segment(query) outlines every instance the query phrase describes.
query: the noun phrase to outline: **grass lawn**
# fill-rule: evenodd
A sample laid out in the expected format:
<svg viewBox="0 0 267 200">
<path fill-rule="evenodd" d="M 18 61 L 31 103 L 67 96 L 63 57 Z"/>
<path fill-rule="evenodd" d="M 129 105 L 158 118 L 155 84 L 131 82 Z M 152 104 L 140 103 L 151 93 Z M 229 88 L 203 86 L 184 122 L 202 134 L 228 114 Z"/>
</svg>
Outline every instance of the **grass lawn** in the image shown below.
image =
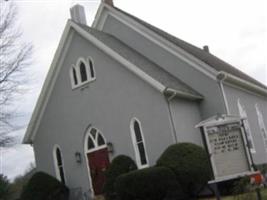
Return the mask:
<svg viewBox="0 0 267 200">
<path fill-rule="evenodd" d="M 239 196 L 233 197 L 235 196 L 229 196 L 220 198 L 223 200 L 244 200 L 242 199 L 246 200 L 244 199 L 249 200 L 257 200 L 256 195 L 256 194 L 254 191 L 253 193 L 243 194 Z M 266 200 L 267 198 L 267 189 L 265 188 L 266 189 L 261 189 L 262 200 Z M 205 199 L 200 199 L 203 200 L 215 200 L 215 198 L 203 198 Z M 241 198 L 242 197 L 244 198 Z M 251 198 L 248 198 L 249 197 Z"/>
</svg>

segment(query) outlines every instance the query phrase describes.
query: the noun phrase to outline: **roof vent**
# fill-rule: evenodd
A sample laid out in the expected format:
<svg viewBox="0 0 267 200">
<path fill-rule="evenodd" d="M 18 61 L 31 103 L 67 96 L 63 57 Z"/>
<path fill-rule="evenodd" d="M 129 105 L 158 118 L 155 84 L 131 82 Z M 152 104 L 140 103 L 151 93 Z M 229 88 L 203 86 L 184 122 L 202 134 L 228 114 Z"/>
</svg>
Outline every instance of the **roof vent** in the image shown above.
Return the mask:
<svg viewBox="0 0 267 200">
<path fill-rule="evenodd" d="M 86 17 L 84 7 L 78 4 L 75 5 L 71 8 L 70 9 L 71 18 L 74 22 L 86 25 L 87 24 L 86 21 Z"/>
<path fill-rule="evenodd" d="M 108 4 L 110 6 L 114 7 L 114 5 L 113 0 L 102 0 L 102 3 Z"/>
<path fill-rule="evenodd" d="M 207 45 L 203 46 L 203 50 L 208 53 L 211 51 L 209 51 L 209 47 L 210 46 Z"/>
</svg>

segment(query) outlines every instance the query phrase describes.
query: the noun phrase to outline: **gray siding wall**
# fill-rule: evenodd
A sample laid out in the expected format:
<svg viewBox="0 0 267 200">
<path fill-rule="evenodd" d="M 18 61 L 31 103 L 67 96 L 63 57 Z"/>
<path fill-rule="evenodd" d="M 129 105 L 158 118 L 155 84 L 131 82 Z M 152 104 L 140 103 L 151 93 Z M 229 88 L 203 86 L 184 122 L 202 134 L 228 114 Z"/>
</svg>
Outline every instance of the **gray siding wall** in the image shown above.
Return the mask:
<svg viewBox="0 0 267 200">
<path fill-rule="evenodd" d="M 201 102 L 200 107 L 203 120 L 216 114 L 217 113 L 226 113 L 225 106 L 223 100 L 222 94 L 219 87 L 218 83 L 208 77 L 201 72 L 191 66 L 165 50 L 163 48 L 152 42 L 128 26 L 122 23 L 113 17 L 109 15 L 107 18 L 103 27 L 103 31 L 111 34 L 118 38 L 131 47 L 138 51 L 145 56 L 152 60 L 167 71 L 169 72 L 205 96 L 205 100 Z"/>
<path fill-rule="evenodd" d="M 189 142 L 197 144 L 202 146 L 202 140 L 200 130 L 195 128 L 195 125 L 199 123 L 201 119 L 199 108 L 199 103 L 181 99 L 173 99 L 170 103 L 171 111 L 173 118 L 176 133 L 176 137 L 178 142 Z"/>
<path fill-rule="evenodd" d="M 55 144 L 58 144 L 62 150 L 65 168 L 66 179 L 67 185 L 71 188 L 82 187 L 85 192 L 89 189 L 89 183 L 87 166 L 84 155 L 84 140 L 86 129 L 90 124 L 100 130 L 108 141 L 112 143 L 115 151 L 111 158 L 119 154 L 123 154 L 128 155 L 135 159 L 134 151 L 130 134 L 130 122 L 133 117 L 137 118 L 141 121 L 143 133 L 145 138 L 149 164 L 153 165 L 165 148 L 174 142 L 167 103 L 164 96 L 130 72 L 123 66 L 108 56 L 77 34 L 74 34 L 70 47 L 57 80 L 50 99 L 47 106 L 40 126 L 34 142 L 34 147 L 37 165 L 38 170 L 44 171 L 55 176 L 55 172 L 52 152 Z M 87 58 L 89 56 L 93 59 L 96 73 L 96 80 L 83 89 L 78 89 L 72 90 L 69 74 L 70 65 L 75 63 L 79 57 L 83 57 Z M 83 155 L 82 165 L 75 162 L 75 152 L 79 152 Z M 188 111 L 181 109 L 180 114 L 186 113 Z"/>
<path fill-rule="evenodd" d="M 248 121 L 250 126 L 252 135 L 256 150 L 256 153 L 253 153 L 253 159 L 256 164 L 267 163 L 267 151 L 264 145 L 263 138 L 259 128 L 258 119 L 256 111 L 255 104 L 257 104 L 261 111 L 263 115 L 265 125 L 267 128 L 267 98 L 254 94 L 243 89 L 236 88 L 229 85 L 225 85 L 224 88 L 229 107 L 230 113 L 234 115 L 239 115 L 238 104 L 238 99 L 240 99 L 241 104 L 244 106 L 248 117 Z"/>
</svg>

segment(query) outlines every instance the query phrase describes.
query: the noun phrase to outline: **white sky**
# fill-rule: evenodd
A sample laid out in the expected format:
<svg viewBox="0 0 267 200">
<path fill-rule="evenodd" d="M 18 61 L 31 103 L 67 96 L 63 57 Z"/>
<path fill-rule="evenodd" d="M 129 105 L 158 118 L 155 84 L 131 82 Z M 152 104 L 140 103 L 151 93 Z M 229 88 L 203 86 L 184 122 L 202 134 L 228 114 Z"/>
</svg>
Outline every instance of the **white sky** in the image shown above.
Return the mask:
<svg viewBox="0 0 267 200">
<path fill-rule="evenodd" d="M 211 53 L 221 58 L 245 72 L 261 82 L 267 84 L 267 5 L 265 0 L 163 0 L 114 0 L 114 5 L 188 42 L 200 47 L 205 45 L 209 45 Z M 16 103 L 16 108 L 26 116 L 19 122 L 27 125 L 38 96 L 46 74 L 48 70 L 65 25 L 69 16 L 69 8 L 73 5 L 77 3 L 85 6 L 88 24 L 91 25 L 98 6 L 101 0 L 12 0 L 17 4 L 19 13 L 19 23 L 24 33 L 24 40 L 31 42 L 34 46 L 34 61 L 31 67 L 31 80 L 30 91 L 24 95 L 21 101 Z M 16 147 L 2 150 L 2 167 L 3 173 L 11 179 L 25 171 L 25 170 L 33 160 L 33 153 L 31 147 L 24 145 L 16 145 Z M 25 128 L 13 134 L 19 135 L 20 141 L 24 134 Z"/>
</svg>

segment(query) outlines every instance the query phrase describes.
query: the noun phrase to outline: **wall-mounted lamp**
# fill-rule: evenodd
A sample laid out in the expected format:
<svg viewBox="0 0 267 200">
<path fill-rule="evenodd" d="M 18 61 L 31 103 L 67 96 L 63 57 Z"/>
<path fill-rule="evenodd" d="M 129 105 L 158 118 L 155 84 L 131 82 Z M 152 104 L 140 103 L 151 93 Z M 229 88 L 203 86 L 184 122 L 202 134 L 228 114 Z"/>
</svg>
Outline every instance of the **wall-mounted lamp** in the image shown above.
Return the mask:
<svg viewBox="0 0 267 200">
<path fill-rule="evenodd" d="M 80 152 L 76 152 L 75 155 L 75 159 L 77 163 L 81 163 L 82 161 L 81 153 Z"/>
<path fill-rule="evenodd" d="M 109 153 L 113 153 L 114 151 L 113 144 L 110 142 L 107 143 L 107 148 Z"/>
</svg>

